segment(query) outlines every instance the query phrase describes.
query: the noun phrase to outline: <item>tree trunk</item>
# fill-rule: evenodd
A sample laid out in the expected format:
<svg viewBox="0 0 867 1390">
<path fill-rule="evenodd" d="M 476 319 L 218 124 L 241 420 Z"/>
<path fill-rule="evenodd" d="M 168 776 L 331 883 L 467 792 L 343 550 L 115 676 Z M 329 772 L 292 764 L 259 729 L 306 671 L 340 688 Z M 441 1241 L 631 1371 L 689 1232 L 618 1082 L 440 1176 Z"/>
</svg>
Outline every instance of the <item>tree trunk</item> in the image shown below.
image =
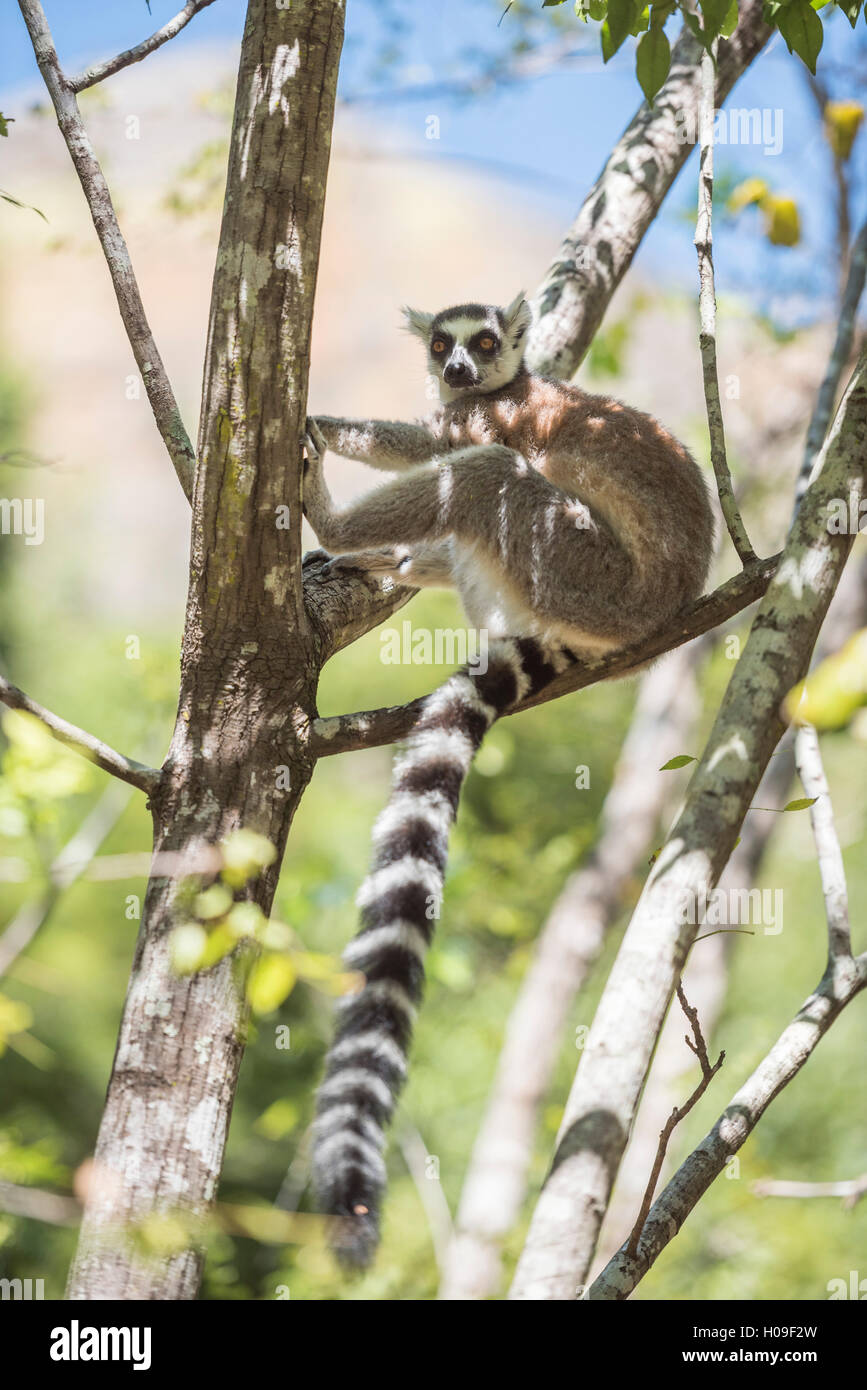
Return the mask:
<svg viewBox="0 0 867 1390">
<path fill-rule="evenodd" d="M 299 446 L 305 418 L 311 321 L 344 13 L 344 1 L 293 0 L 291 8 L 250 0 L 242 44 L 225 204 L 212 295 L 192 521 L 190 576 L 177 722 L 159 788 L 152 799 L 156 851 L 181 851 L 193 867 L 197 853 L 242 824 L 267 836 L 277 848 L 277 861 L 249 888 L 249 896 L 268 913 L 292 816 L 313 768 L 305 747 L 320 663 L 319 631 L 306 617 L 301 581 Z M 244 1039 L 246 1011 L 233 960 L 183 979 L 171 972 L 168 954 L 179 877 L 151 879 L 96 1152 L 95 1173 L 68 1292 L 72 1299 L 188 1299 L 196 1296 L 203 1259 L 197 1229 L 215 1196 Z M 152 1213 L 179 1215 L 189 1236 L 178 1253 L 143 1254 L 135 1233 Z"/>
</svg>

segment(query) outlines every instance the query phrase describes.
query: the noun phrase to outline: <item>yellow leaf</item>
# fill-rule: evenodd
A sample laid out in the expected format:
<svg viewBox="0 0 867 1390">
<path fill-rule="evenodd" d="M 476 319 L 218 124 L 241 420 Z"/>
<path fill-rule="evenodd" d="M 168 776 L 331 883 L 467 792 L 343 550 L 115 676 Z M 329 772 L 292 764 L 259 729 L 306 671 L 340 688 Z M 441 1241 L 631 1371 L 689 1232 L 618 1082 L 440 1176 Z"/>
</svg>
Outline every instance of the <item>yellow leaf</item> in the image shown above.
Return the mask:
<svg viewBox="0 0 867 1390">
<path fill-rule="evenodd" d="M 819 728 L 840 728 L 848 723 L 858 708 L 867 703 L 867 629 L 862 629 L 851 638 L 840 651 L 825 660 L 802 682 L 791 691 L 784 702 L 784 710 L 788 718 L 797 723 L 810 723 Z"/>
<path fill-rule="evenodd" d="M 172 933 L 170 944 L 170 956 L 173 969 L 179 975 L 189 974 L 200 968 L 208 941 L 208 934 L 199 924 L 189 923 L 177 927 Z"/>
<path fill-rule="evenodd" d="M 864 118 L 864 108 L 859 102 L 851 101 L 831 101 L 825 106 L 824 115 L 826 135 L 833 152 L 838 159 L 845 161 L 849 159 L 856 138 Z"/>
<path fill-rule="evenodd" d="M 768 194 L 768 185 L 764 180 L 754 176 L 737 185 L 728 198 L 726 205 L 728 211 L 736 213 L 748 206 L 762 202 Z"/>
<path fill-rule="evenodd" d="M 256 961 L 251 971 L 247 987 L 248 999 L 253 1010 L 258 1014 L 265 1014 L 273 1011 L 283 1002 L 293 988 L 296 978 L 296 972 L 290 957 L 282 954 L 269 954 Z"/>
<path fill-rule="evenodd" d="M 773 245 L 790 246 L 797 245 L 800 240 L 800 220 L 797 204 L 791 197 L 772 195 L 768 195 L 761 204 L 765 219 L 765 229 L 768 239 Z"/>
</svg>

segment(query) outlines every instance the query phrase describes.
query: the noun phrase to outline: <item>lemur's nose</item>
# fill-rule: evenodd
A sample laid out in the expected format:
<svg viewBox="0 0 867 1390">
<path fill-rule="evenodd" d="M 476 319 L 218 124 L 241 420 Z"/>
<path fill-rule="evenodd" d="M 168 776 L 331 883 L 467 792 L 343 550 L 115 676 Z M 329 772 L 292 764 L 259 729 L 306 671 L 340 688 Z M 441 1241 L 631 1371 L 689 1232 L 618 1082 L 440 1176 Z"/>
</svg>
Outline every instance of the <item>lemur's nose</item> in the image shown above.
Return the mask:
<svg viewBox="0 0 867 1390">
<path fill-rule="evenodd" d="M 469 376 L 469 368 L 467 363 L 458 361 L 449 363 L 444 369 L 443 376 L 447 384 L 452 385 L 458 385 L 466 381 Z"/>
</svg>

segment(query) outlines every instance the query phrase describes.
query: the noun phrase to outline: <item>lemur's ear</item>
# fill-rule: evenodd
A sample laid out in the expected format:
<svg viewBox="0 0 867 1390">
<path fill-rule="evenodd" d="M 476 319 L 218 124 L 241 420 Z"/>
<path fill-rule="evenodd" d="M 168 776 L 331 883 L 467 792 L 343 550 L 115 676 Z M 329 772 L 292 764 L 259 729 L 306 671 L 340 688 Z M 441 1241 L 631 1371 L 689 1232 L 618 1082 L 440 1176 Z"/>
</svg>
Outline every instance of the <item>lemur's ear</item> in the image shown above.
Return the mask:
<svg viewBox="0 0 867 1390">
<path fill-rule="evenodd" d="M 433 314 L 418 311 L 405 305 L 402 311 L 407 330 L 427 343 L 434 317 Z"/>
<path fill-rule="evenodd" d="M 503 316 L 506 328 L 506 333 L 513 347 L 519 346 L 532 322 L 532 312 L 523 290 L 515 298 L 503 311 Z"/>
</svg>

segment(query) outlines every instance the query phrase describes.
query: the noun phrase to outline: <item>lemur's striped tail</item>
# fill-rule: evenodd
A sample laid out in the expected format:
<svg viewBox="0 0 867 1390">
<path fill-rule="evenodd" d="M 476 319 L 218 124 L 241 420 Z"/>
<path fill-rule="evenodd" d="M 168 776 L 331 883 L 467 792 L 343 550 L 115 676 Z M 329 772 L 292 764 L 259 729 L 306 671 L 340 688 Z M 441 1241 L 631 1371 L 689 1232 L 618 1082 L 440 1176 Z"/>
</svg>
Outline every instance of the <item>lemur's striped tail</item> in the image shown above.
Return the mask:
<svg viewBox="0 0 867 1390">
<path fill-rule="evenodd" d="M 574 660 L 571 654 L 529 638 L 492 641 L 484 675 L 467 668 L 455 674 L 427 699 L 418 723 L 396 764 L 391 799 L 375 826 L 373 866 L 358 895 L 362 927 L 343 955 L 346 966 L 366 977 L 362 990 L 339 1001 L 336 1035 L 327 1058 L 325 1077 L 318 1092 L 313 1151 L 314 1181 L 321 1209 L 337 1217 L 332 1244 L 342 1264 L 359 1268 L 369 1264 L 378 1243 L 379 1205 L 385 1185 L 384 1132 L 404 1080 L 413 1018 L 423 990 L 423 958 L 432 938 L 443 887 L 449 834 L 464 779 L 487 731 L 500 715 L 547 684 Z"/>
</svg>

